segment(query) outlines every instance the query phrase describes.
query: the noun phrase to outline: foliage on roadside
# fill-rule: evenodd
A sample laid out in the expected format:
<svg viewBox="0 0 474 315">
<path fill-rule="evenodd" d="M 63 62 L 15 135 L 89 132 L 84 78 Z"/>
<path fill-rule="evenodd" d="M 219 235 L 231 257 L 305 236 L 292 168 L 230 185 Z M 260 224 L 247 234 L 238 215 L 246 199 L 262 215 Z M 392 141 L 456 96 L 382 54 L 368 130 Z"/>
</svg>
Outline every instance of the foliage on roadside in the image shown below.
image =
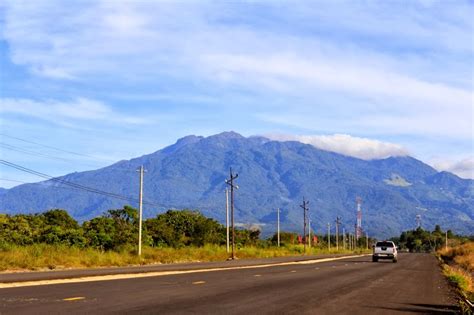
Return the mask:
<svg viewBox="0 0 474 315">
<path fill-rule="evenodd" d="M 138 215 L 137 210 L 129 206 L 125 206 L 121 209 L 111 209 L 101 216 L 85 222 L 80 226 L 65 210 L 57 209 L 38 214 L 17 215 L 12 216 L 0 214 L 0 248 L 8 244 L 21 245 L 43 244 L 73 246 L 80 248 L 93 248 L 101 250 L 111 250 L 120 251 L 125 248 L 132 247 L 138 243 Z M 192 246 L 202 246 L 206 244 L 225 244 L 225 228 L 215 220 L 205 217 L 197 211 L 185 210 L 170 210 L 165 213 L 160 214 L 156 217 L 144 220 L 143 227 L 142 244 L 152 246 L 168 246 L 173 247 Z M 259 232 L 239 229 L 237 233 L 236 241 L 240 246 L 256 245 L 259 237 Z"/>
<path fill-rule="evenodd" d="M 400 248 L 407 249 L 411 252 L 434 252 L 444 247 L 446 243 L 446 235 L 450 246 L 469 241 L 469 238 L 464 236 L 455 235 L 451 230 L 443 231 L 439 225 L 436 225 L 433 231 L 424 230 L 424 229 L 420 227 L 414 230 L 401 232 L 400 237 L 391 238 Z"/>
<path fill-rule="evenodd" d="M 207 218 L 197 211 L 187 210 L 171 210 L 143 221 L 142 239 L 143 249 L 141 258 L 137 258 L 138 228 L 138 214 L 136 209 L 125 205 L 122 209 L 111 209 L 101 216 L 85 222 L 81 225 L 64 210 L 56 209 L 39 214 L 17 215 L 11 216 L 0 213 L 0 270 L 20 269 L 101 267 L 161 263 L 224 260 L 230 257 L 225 248 L 226 228 L 213 219 Z M 310 254 L 362 253 L 367 251 L 362 249 L 363 245 L 355 251 L 343 250 L 341 238 L 338 251 L 334 245 L 330 251 L 321 235 L 312 247 L 307 246 L 306 253 L 296 233 L 281 232 L 281 247 L 277 247 L 276 236 L 267 240 L 260 239 L 260 229 L 235 229 L 237 258 L 265 258 L 294 255 Z"/>
<path fill-rule="evenodd" d="M 189 246 L 177 248 L 167 247 L 155 247 L 145 246 L 139 258 L 133 250 L 125 248 L 120 251 L 106 251 L 94 248 L 79 248 L 74 246 L 43 244 L 33 244 L 24 246 L 10 245 L 4 246 L 0 251 L 0 271 L 58 269 L 120 266 L 177 263 L 188 262 L 221 261 L 226 260 L 229 256 L 224 246 L 210 244 L 199 247 Z M 239 259 L 252 258 L 266 258 L 303 255 L 303 245 L 293 245 L 285 247 L 272 247 L 250 246 L 240 247 L 235 254 Z M 351 254 L 351 251 L 339 251 L 333 250 L 329 251 L 319 248 L 307 249 L 307 255 L 329 254 Z M 355 253 L 363 253 L 362 249 Z"/>
<path fill-rule="evenodd" d="M 469 242 L 445 249 L 441 249 L 437 251 L 437 255 L 443 263 L 443 271 L 449 282 L 453 284 L 459 291 L 463 295 L 473 303 L 474 299 L 474 241 Z"/>
</svg>

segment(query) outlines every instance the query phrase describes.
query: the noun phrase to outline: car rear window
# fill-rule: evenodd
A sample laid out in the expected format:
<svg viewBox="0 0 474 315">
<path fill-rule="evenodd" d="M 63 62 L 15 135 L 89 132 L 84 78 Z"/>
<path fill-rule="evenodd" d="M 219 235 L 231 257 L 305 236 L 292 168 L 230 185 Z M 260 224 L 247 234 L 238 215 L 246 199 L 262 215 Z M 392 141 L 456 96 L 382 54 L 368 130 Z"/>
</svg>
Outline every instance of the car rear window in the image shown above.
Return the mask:
<svg viewBox="0 0 474 315">
<path fill-rule="evenodd" d="M 391 242 L 377 242 L 376 247 L 393 247 L 393 243 Z"/>
</svg>

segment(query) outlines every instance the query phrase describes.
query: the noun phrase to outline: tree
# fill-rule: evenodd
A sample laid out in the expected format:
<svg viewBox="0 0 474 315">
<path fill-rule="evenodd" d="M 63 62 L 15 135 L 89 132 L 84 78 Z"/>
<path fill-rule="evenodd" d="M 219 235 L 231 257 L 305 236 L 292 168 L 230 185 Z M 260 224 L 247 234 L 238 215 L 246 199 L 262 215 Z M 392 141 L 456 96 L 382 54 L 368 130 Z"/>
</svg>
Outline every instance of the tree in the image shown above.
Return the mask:
<svg viewBox="0 0 474 315">
<path fill-rule="evenodd" d="M 76 220 L 73 219 L 65 210 L 59 209 L 53 209 L 55 210 L 50 210 L 40 215 L 42 217 L 43 225 L 43 229 L 39 238 L 39 242 L 50 244 L 62 244 L 72 246 L 72 245 L 82 247 L 85 245 L 86 241 L 80 228 Z"/>
<path fill-rule="evenodd" d="M 99 248 L 105 250 L 119 250 L 125 247 L 134 246 L 138 243 L 138 210 L 129 206 L 125 206 L 121 209 L 113 209 L 109 210 L 101 217 L 95 218 L 89 221 L 84 222 L 83 226 L 84 234 L 86 238 L 88 246 Z"/>
<path fill-rule="evenodd" d="M 185 210 L 180 211 L 174 210 L 169 210 L 165 213 L 159 215 L 155 218 L 146 220 L 145 225 L 154 245 L 165 245 L 175 247 L 188 246 L 186 245 L 202 246 L 209 243 L 216 244 L 221 244 L 225 241 L 224 234 L 224 228 L 215 220 L 207 218 L 197 211 Z"/>
</svg>

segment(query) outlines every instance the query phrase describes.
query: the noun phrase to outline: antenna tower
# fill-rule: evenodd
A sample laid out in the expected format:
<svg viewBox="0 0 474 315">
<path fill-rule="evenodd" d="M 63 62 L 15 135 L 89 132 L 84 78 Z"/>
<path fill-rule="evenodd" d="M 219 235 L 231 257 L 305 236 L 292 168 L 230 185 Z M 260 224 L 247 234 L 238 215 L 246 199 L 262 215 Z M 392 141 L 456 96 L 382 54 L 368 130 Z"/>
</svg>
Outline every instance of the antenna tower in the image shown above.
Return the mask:
<svg viewBox="0 0 474 315">
<path fill-rule="evenodd" d="M 417 228 L 421 228 L 421 215 L 419 214 L 417 215 L 416 216 L 416 224 Z"/>
</svg>

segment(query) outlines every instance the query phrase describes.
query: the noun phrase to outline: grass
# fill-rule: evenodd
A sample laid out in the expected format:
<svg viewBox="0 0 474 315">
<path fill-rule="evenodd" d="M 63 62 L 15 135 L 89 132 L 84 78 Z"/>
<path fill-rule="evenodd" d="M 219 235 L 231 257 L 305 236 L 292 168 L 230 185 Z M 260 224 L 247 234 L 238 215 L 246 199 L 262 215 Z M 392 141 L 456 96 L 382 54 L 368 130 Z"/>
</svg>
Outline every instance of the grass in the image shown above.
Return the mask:
<svg viewBox="0 0 474 315">
<path fill-rule="evenodd" d="M 448 263 L 453 263 L 457 265 L 463 269 L 469 272 L 474 272 L 474 242 L 469 242 L 464 244 L 453 247 L 448 247 L 448 249 L 443 249 L 437 252 L 443 260 Z"/>
<path fill-rule="evenodd" d="M 473 278 L 474 270 L 474 242 L 469 242 L 467 243 L 446 249 L 439 250 L 437 253 L 443 263 L 443 273 L 447 278 L 459 291 L 464 296 L 471 301 L 474 301 L 474 282 Z"/>
<path fill-rule="evenodd" d="M 208 245 L 202 247 L 160 248 L 143 247 L 142 257 L 137 257 L 135 250 L 126 249 L 119 251 L 102 251 L 90 248 L 81 248 L 58 245 L 36 244 L 25 246 L 6 246 L 0 249 L 0 271 L 9 271 L 80 268 L 123 266 L 153 264 L 161 264 L 185 262 L 222 261 L 226 260 L 229 256 L 226 252 L 226 248 L 222 246 Z M 293 245 L 286 247 L 270 247 L 266 248 L 254 247 L 246 247 L 236 250 L 236 256 L 241 259 L 250 258 L 265 258 L 302 255 L 304 248 L 300 245 Z M 351 251 L 340 251 L 317 248 L 307 249 L 307 254 L 315 255 L 320 254 L 342 254 L 363 253 L 365 250 Z"/>
</svg>

